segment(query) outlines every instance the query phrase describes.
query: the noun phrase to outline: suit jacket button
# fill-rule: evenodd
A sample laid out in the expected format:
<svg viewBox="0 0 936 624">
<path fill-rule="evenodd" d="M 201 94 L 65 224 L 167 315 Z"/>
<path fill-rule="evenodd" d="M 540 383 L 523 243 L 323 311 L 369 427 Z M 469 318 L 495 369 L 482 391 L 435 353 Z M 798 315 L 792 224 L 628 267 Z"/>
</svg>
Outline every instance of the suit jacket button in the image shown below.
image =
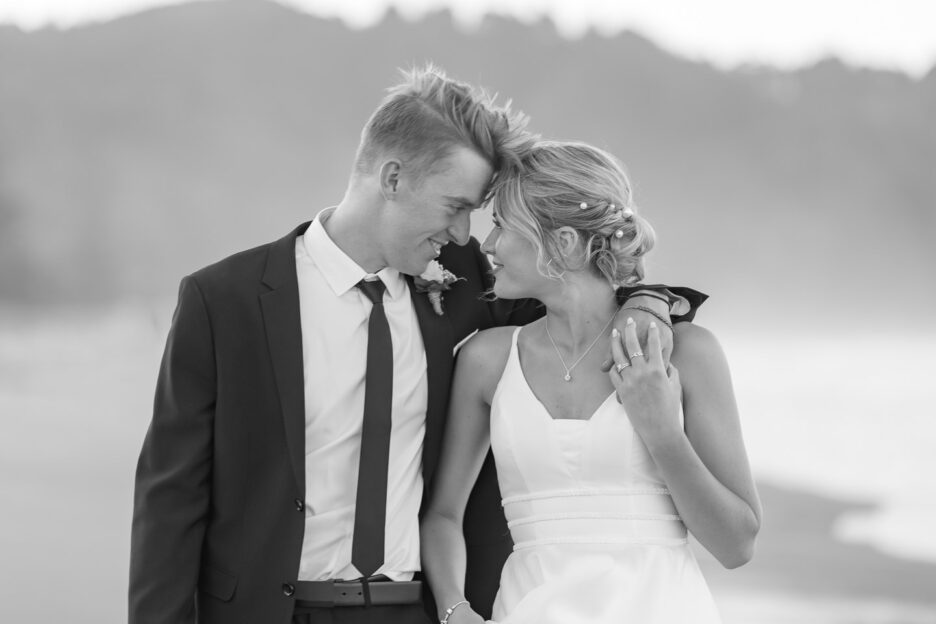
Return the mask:
<svg viewBox="0 0 936 624">
<path fill-rule="evenodd" d="M 295 588 L 292 584 L 288 583 L 283 583 L 282 588 L 283 594 L 288 597 L 293 595 L 295 592 Z"/>
<path fill-rule="evenodd" d="M 304 510 L 304 503 L 301 499 L 297 498 L 295 500 L 294 498 L 295 509 L 299 512 L 303 512 Z"/>
</svg>

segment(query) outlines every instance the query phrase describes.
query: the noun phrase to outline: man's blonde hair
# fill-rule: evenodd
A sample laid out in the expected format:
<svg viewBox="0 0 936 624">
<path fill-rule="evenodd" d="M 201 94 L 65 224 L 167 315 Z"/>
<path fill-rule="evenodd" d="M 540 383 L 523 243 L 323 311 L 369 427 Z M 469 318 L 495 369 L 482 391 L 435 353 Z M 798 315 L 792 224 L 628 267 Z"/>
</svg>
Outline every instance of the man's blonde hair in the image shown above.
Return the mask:
<svg viewBox="0 0 936 624">
<path fill-rule="evenodd" d="M 516 152 L 533 142 L 525 129 L 527 120 L 522 113 L 511 111 L 509 102 L 503 106 L 496 106 L 494 97 L 465 83 L 448 78 L 442 70 L 431 64 L 403 72 L 404 81 L 388 90 L 388 94 L 372 115 L 363 130 L 354 165 L 355 174 L 370 174 L 386 156 L 398 158 L 406 171 L 418 180 L 437 170 L 439 165 L 458 146 L 470 148 L 489 163 L 496 173 L 508 163 L 516 160 Z"/>
</svg>

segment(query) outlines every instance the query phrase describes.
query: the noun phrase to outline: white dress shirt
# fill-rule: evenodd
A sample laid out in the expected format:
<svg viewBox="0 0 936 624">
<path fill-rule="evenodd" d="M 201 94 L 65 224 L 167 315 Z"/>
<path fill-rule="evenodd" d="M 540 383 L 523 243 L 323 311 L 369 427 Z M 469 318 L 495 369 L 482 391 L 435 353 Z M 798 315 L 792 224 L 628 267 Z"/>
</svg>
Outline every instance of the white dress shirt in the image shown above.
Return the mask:
<svg viewBox="0 0 936 624">
<path fill-rule="evenodd" d="M 333 210 L 324 210 L 317 216 L 304 235 L 297 238 L 296 249 L 304 367 L 306 508 L 304 537 L 298 579 L 302 580 L 353 579 L 362 576 L 351 563 L 352 542 L 363 417 L 368 322 L 372 304 L 355 285 L 370 276 L 334 243 L 323 226 Z M 386 285 L 384 304 L 393 346 L 393 381 L 392 424 L 388 476 L 384 564 L 374 574 L 384 574 L 394 580 L 409 580 L 420 567 L 418 514 L 423 491 L 422 458 L 428 388 L 424 345 L 406 281 L 397 270 L 386 268 L 376 274 Z"/>
</svg>

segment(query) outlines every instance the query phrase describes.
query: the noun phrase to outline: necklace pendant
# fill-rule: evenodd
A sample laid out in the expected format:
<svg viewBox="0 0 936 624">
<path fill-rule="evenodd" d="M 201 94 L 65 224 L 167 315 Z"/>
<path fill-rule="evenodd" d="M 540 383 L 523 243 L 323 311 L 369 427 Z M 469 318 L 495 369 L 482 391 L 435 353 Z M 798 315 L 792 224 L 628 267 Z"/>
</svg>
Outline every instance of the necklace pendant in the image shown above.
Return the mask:
<svg viewBox="0 0 936 624">
<path fill-rule="evenodd" d="M 564 377 L 564 380 L 567 382 L 571 381 L 571 375 L 568 373 L 566 373 Z"/>
</svg>

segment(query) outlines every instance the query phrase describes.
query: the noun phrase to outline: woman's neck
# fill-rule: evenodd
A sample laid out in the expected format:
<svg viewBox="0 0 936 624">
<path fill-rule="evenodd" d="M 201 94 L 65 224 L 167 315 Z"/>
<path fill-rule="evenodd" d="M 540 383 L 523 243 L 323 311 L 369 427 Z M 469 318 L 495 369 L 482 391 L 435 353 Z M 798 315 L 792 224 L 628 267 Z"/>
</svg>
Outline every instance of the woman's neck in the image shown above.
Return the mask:
<svg viewBox="0 0 936 624">
<path fill-rule="evenodd" d="M 546 324 L 551 337 L 558 347 L 567 353 L 577 354 L 585 350 L 606 327 L 618 308 L 614 292 L 608 282 L 600 277 L 587 275 L 575 276 L 567 274 L 566 279 L 553 295 L 543 297 L 542 301 L 546 307 Z"/>
</svg>

